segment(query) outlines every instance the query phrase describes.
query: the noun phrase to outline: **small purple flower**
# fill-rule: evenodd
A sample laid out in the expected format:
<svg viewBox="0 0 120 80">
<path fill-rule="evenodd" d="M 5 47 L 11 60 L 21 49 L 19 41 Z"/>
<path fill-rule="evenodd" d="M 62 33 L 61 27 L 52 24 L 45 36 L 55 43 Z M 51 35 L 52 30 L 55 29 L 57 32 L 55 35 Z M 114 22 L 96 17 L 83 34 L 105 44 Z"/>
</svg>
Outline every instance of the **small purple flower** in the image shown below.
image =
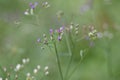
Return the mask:
<svg viewBox="0 0 120 80">
<path fill-rule="evenodd" d="M 31 3 L 29 5 L 31 9 L 35 9 L 35 8 L 38 4 L 38 2 L 33 3 L 35 4 Z"/>
<path fill-rule="evenodd" d="M 34 9 L 34 7 L 33 3 L 31 3 L 29 4 L 30 8 Z"/>
<path fill-rule="evenodd" d="M 59 28 L 61 29 L 60 30 L 62 31 L 66 28 L 63 26 Z"/>
<path fill-rule="evenodd" d="M 39 37 L 37 40 L 38 43 L 42 41 L 41 40 Z"/>
<path fill-rule="evenodd" d="M 53 29 L 48 30 L 50 31 L 50 35 L 53 35 Z"/>
<path fill-rule="evenodd" d="M 61 41 L 62 37 L 60 36 L 58 36 L 58 41 Z"/>
<path fill-rule="evenodd" d="M 56 31 L 59 33 L 61 33 L 61 30 L 59 29 Z"/>
<path fill-rule="evenodd" d="M 57 31 L 59 34 L 62 33 L 65 28 L 63 25 L 62 27 L 60 27 Z"/>
</svg>

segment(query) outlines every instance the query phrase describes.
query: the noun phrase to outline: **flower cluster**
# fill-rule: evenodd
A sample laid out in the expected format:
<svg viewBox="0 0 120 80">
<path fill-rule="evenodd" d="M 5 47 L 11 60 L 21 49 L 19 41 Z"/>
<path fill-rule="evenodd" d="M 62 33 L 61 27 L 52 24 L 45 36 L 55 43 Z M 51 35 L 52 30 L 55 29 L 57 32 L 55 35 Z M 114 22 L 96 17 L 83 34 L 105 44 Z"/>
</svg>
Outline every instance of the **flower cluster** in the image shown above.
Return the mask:
<svg viewBox="0 0 120 80">
<path fill-rule="evenodd" d="M 1 77 L 0 78 L 2 80 L 10 80 L 8 79 L 12 76 L 14 76 L 14 79 L 17 80 L 18 78 L 18 74 L 17 73 L 23 69 L 28 62 L 29 64 L 30 59 L 28 58 L 24 58 L 23 60 L 22 58 L 22 63 L 20 64 L 19 62 L 15 67 L 13 66 L 8 67 L 10 68 L 4 67 L 2 68 L 4 73 L 5 73 L 6 78 L 4 79 Z"/>
<path fill-rule="evenodd" d="M 22 59 L 22 64 L 17 64 L 15 68 L 14 69 L 15 72 L 17 72 L 21 70 L 25 65 L 25 64 L 29 63 L 30 59 L 29 61 L 29 58 L 24 59 L 26 58 Z"/>
<path fill-rule="evenodd" d="M 47 2 L 43 2 L 42 5 L 44 8 L 49 8 L 50 6 L 51 5 Z"/>
<path fill-rule="evenodd" d="M 22 58 L 22 63 L 18 63 L 15 67 L 11 66 L 10 67 L 10 68 L 3 67 L 3 69 L 2 67 L 3 71 L 6 75 L 5 76 L 7 77 L 4 78 L 0 76 L 0 80 L 10 80 L 12 76 L 14 76 L 12 80 L 17 80 L 21 77 L 20 76 L 19 72 L 22 71 L 22 68 L 24 71 L 26 64 L 30 62 L 30 59 L 28 58 L 24 58 L 23 60 Z M 34 76 L 38 74 L 37 73 L 41 70 L 41 66 L 39 65 L 37 65 L 36 68 L 34 68 L 32 73 L 28 72 L 27 74 L 26 72 L 26 79 L 24 80 L 35 80 L 36 77 Z M 47 66 L 46 65 L 43 69 L 43 76 L 42 77 L 50 75 L 49 74 L 49 67 Z M 41 73 L 42 73 L 42 72 L 41 71 Z"/>
<path fill-rule="evenodd" d="M 48 38 L 45 33 L 44 35 L 43 33 L 43 38 L 42 39 L 40 38 L 37 39 L 37 42 L 43 44 L 44 45 L 48 45 L 56 41 L 60 41 L 59 42 L 62 40 L 65 29 L 65 27 L 63 26 L 61 27 L 60 28 L 55 30 L 51 29 L 49 30 L 49 34 L 50 34 Z M 44 49 L 44 47 L 40 47 L 43 49 Z"/>
<path fill-rule="evenodd" d="M 94 40 L 97 38 L 97 31 L 94 26 L 90 26 L 89 29 L 90 32 L 88 34 L 89 39 Z"/>
<path fill-rule="evenodd" d="M 38 2 L 33 2 L 35 3 L 29 3 L 29 9 L 25 9 L 27 10 L 23 13 L 26 15 L 33 15 L 34 13 L 34 9 L 38 6 Z M 47 2 L 43 2 L 41 5 L 43 6 L 41 7 L 48 8 L 50 7 L 50 4 Z"/>
<path fill-rule="evenodd" d="M 55 41 L 61 42 L 63 38 L 65 33 L 71 36 L 70 39 L 73 38 L 71 39 L 75 39 L 75 41 L 83 40 L 84 39 L 89 41 L 91 46 L 94 45 L 94 41 L 97 39 L 99 39 L 103 37 L 103 36 L 107 36 L 110 37 L 110 35 L 103 35 L 103 33 L 98 31 L 97 30 L 95 27 L 90 25 L 85 27 L 84 26 L 82 27 L 81 28 L 79 24 L 70 23 L 69 25 L 60 27 L 60 28 L 53 30 L 55 29 L 50 29 L 49 31 L 50 37 L 47 37 L 46 34 L 43 34 L 43 38 L 38 38 L 37 41 L 38 42 L 44 45 L 45 43 L 45 45 L 49 45 L 49 42 L 51 44 L 53 42 L 57 42 Z M 44 49 L 43 45 L 41 48 Z M 83 30 L 84 29 L 86 30 Z"/>
<path fill-rule="evenodd" d="M 36 3 L 30 3 L 29 5 L 30 9 L 25 9 L 27 10 L 23 13 L 26 15 L 33 15 L 34 14 L 33 10 L 37 7 L 38 3 L 39 2 L 34 2 Z"/>
<path fill-rule="evenodd" d="M 33 69 L 33 73 L 28 72 L 26 75 L 26 80 L 36 80 L 35 75 L 37 75 L 37 72 L 38 74 L 41 69 L 41 66 L 39 65 L 37 65 L 36 68 Z M 42 77 L 50 75 L 49 74 L 49 67 L 47 66 L 45 66 L 43 70 L 44 70 Z"/>
</svg>

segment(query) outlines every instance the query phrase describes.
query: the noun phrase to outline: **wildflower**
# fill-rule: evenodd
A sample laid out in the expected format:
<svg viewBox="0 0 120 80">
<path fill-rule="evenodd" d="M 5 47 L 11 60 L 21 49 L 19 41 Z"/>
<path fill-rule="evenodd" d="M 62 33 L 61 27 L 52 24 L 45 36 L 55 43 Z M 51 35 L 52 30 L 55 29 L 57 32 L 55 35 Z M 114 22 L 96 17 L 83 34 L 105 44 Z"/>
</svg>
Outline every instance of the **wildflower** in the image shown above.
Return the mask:
<svg viewBox="0 0 120 80">
<path fill-rule="evenodd" d="M 62 32 L 65 28 L 63 25 L 61 28 L 60 26 L 60 31 Z"/>
<path fill-rule="evenodd" d="M 5 78 L 5 80 L 8 80 L 8 78 Z"/>
<path fill-rule="evenodd" d="M 26 80 L 33 80 L 31 77 L 27 77 Z"/>
<path fill-rule="evenodd" d="M 79 24 L 74 25 L 77 27 L 79 27 Z"/>
<path fill-rule="evenodd" d="M 89 31 L 88 35 L 91 40 L 95 40 L 97 37 L 97 33 L 98 33 L 96 29 L 92 26 L 90 26 L 89 29 L 90 33 Z"/>
<path fill-rule="evenodd" d="M 26 60 L 27 64 L 30 60 L 28 57 Z"/>
<path fill-rule="evenodd" d="M 60 36 L 58 36 L 58 41 L 61 41 L 62 37 Z"/>
<path fill-rule="evenodd" d="M 7 70 L 7 68 L 5 67 L 3 67 L 3 71 L 6 72 Z"/>
<path fill-rule="evenodd" d="M 35 4 L 31 3 L 29 4 L 30 8 L 31 9 L 27 9 L 24 13 L 26 15 L 33 15 L 34 14 L 34 10 L 38 4 L 38 2 L 33 3 Z"/>
<path fill-rule="evenodd" d="M 41 67 L 40 65 L 37 65 L 37 66 L 38 71 Z"/>
<path fill-rule="evenodd" d="M 46 34 L 43 34 L 44 39 L 46 36 Z"/>
<path fill-rule="evenodd" d="M 48 30 L 50 31 L 50 35 L 53 35 L 53 29 Z"/>
<path fill-rule="evenodd" d="M 70 25 L 70 29 L 72 30 L 73 29 L 73 25 Z"/>
<path fill-rule="evenodd" d="M 61 32 L 61 30 L 59 29 L 57 31 L 59 35 Z"/>
<path fill-rule="evenodd" d="M 16 73 L 15 78 L 16 79 L 18 79 L 18 75 Z"/>
<path fill-rule="evenodd" d="M 57 32 L 60 36 L 61 34 L 61 32 L 62 34 L 65 28 L 63 25 L 62 28 L 61 26 L 58 30 L 57 28 Z"/>
<path fill-rule="evenodd" d="M 47 70 L 45 73 L 46 77 L 49 73 Z"/>
<path fill-rule="evenodd" d="M 78 29 L 79 24 L 77 24 L 75 28 L 75 34 L 78 35 L 79 31 L 78 32 L 79 27 Z"/>
<path fill-rule="evenodd" d="M 43 42 L 44 44 L 48 45 L 48 42 L 46 37 Z"/>
<path fill-rule="evenodd" d="M 39 71 L 36 69 L 34 69 L 33 72 L 35 74 Z"/>
<path fill-rule="evenodd" d="M 1 80 L 3 80 L 1 76 L 0 79 Z"/>
<path fill-rule="evenodd" d="M 75 34 L 78 35 L 78 31 L 76 31 Z"/>
<path fill-rule="evenodd" d="M 38 2 L 33 3 L 35 4 L 31 3 L 29 5 L 31 9 L 35 9 L 38 4 Z"/>
<path fill-rule="evenodd" d="M 32 79 L 33 80 L 36 78 L 34 76 L 31 77 Z"/>
<path fill-rule="evenodd" d="M 48 2 L 43 2 L 42 5 L 44 8 L 49 8 L 50 6 Z"/>
<path fill-rule="evenodd" d="M 48 70 L 49 67 L 47 66 L 46 65 L 44 69 L 45 71 Z"/>
<path fill-rule="evenodd" d="M 38 37 L 37 42 L 40 43 L 41 41 L 40 37 L 39 39 Z"/>
<path fill-rule="evenodd" d="M 20 70 L 21 66 L 21 64 L 17 64 L 15 70 L 16 72 Z"/>
<path fill-rule="evenodd" d="M 29 9 L 25 9 L 27 10 L 23 13 L 26 15 L 29 15 Z"/>
<path fill-rule="evenodd" d="M 26 59 L 22 59 L 22 63 L 25 64 L 26 63 Z"/>
<path fill-rule="evenodd" d="M 30 12 L 32 16 L 34 14 L 33 11 L 36 7 L 38 4 L 38 2 L 33 3 L 35 4 L 31 3 L 29 4 L 30 8 Z"/>
<path fill-rule="evenodd" d="M 27 77 L 30 77 L 30 73 L 27 73 Z"/>
</svg>

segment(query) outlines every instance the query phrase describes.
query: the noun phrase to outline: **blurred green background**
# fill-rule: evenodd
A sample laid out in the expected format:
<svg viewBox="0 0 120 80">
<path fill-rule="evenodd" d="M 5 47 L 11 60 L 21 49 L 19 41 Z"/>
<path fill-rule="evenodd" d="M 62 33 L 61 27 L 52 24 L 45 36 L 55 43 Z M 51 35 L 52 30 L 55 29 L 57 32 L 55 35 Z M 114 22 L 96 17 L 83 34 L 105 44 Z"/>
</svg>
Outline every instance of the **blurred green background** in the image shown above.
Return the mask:
<svg viewBox="0 0 120 80">
<path fill-rule="evenodd" d="M 18 79 L 21 80 L 25 79 L 27 71 L 28 72 L 32 72 L 35 67 L 39 64 L 43 67 L 47 65 L 50 67 L 50 75 L 42 79 L 45 80 L 59 80 L 59 76 L 54 50 L 52 53 L 46 46 L 45 50 L 40 50 L 40 45 L 36 42 L 37 38 L 41 37 L 43 33 L 45 33 L 49 35 L 49 29 L 52 28 L 58 28 L 62 26 L 62 24 L 70 24 L 71 22 L 80 24 L 81 28 L 84 25 L 95 25 L 95 26 L 100 32 L 106 31 L 110 32 L 112 34 L 112 38 L 108 39 L 107 38 L 101 39 L 96 41 L 94 47 L 90 48 L 87 55 L 75 73 L 72 77 L 71 80 L 120 80 L 120 51 L 119 46 L 120 42 L 120 16 L 119 18 L 120 10 L 119 11 L 120 4 L 120 0 L 66 0 L 68 1 L 62 0 L 46 0 L 50 4 L 50 8 L 42 8 L 41 5 L 42 2 L 45 2 L 45 0 L 0 0 L 0 66 L 4 67 L 5 66 L 9 68 L 9 66 L 14 66 L 18 63 L 21 63 L 22 58 L 30 58 L 30 64 L 26 65 L 25 69 L 20 72 L 20 76 L 21 74 L 23 76 Z M 82 41 L 83 42 L 76 42 L 73 51 L 76 56 L 75 56 L 71 66 L 71 69 L 75 67 L 79 60 L 79 57 L 77 57 L 79 54 L 79 50 L 84 48 L 86 42 Z M 28 16 L 24 15 L 24 11 L 29 8 L 29 3 L 32 2 L 38 2 L 39 4 L 34 13 L 37 14 L 37 20 L 35 16 Z M 63 73 L 65 73 L 66 68 L 68 61 L 69 61 L 68 56 L 63 56 L 61 57 L 62 67 Z M 61 53 L 68 53 L 65 42 L 64 41 L 58 46 L 60 54 Z M 61 19 L 57 20 L 56 13 L 62 10 L 64 14 Z M 0 72 L 0 76 L 4 76 L 2 72 Z"/>
</svg>

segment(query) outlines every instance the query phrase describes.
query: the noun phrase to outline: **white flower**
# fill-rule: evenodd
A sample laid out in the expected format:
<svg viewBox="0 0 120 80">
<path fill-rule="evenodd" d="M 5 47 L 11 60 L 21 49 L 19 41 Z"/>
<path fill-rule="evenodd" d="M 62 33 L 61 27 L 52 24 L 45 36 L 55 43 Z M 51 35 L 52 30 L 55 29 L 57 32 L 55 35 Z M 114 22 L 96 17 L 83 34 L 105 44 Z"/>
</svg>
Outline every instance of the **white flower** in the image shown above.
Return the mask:
<svg viewBox="0 0 120 80">
<path fill-rule="evenodd" d="M 37 66 L 38 71 L 41 67 L 40 65 L 37 65 Z"/>
<path fill-rule="evenodd" d="M 44 71 L 48 70 L 48 66 L 45 66 L 44 70 L 46 70 Z"/>
<path fill-rule="evenodd" d="M 36 69 L 34 69 L 33 72 L 35 74 L 39 71 Z"/>
<path fill-rule="evenodd" d="M 27 64 L 30 60 L 28 57 L 26 60 Z"/>
<path fill-rule="evenodd" d="M 27 9 L 24 13 L 25 15 L 29 15 L 29 9 Z"/>
<path fill-rule="evenodd" d="M 30 75 L 30 73 L 27 73 L 27 77 L 31 76 Z"/>
<path fill-rule="evenodd" d="M 48 75 L 50 73 L 47 71 L 46 70 L 45 75 Z"/>
<path fill-rule="evenodd" d="M 26 59 L 22 59 L 23 64 L 25 64 L 26 63 Z"/>
<path fill-rule="evenodd" d="M 7 80 L 8 80 L 8 78 L 4 79 Z"/>
<path fill-rule="evenodd" d="M 8 71 L 7 70 L 6 67 L 3 68 L 4 72 Z"/>
<path fill-rule="evenodd" d="M 1 80 L 3 80 L 1 76 L 0 79 Z"/>
<path fill-rule="evenodd" d="M 73 29 L 73 25 L 70 25 L 70 29 L 72 30 Z"/>
<path fill-rule="evenodd" d="M 17 64 L 15 70 L 15 71 L 19 71 L 21 67 L 21 64 Z"/>
<path fill-rule="evenodd" d="M 88 34 L 89 37 L 93 35 L 92 31 L 91 33 L 90 31 Z"/>
</svg>

